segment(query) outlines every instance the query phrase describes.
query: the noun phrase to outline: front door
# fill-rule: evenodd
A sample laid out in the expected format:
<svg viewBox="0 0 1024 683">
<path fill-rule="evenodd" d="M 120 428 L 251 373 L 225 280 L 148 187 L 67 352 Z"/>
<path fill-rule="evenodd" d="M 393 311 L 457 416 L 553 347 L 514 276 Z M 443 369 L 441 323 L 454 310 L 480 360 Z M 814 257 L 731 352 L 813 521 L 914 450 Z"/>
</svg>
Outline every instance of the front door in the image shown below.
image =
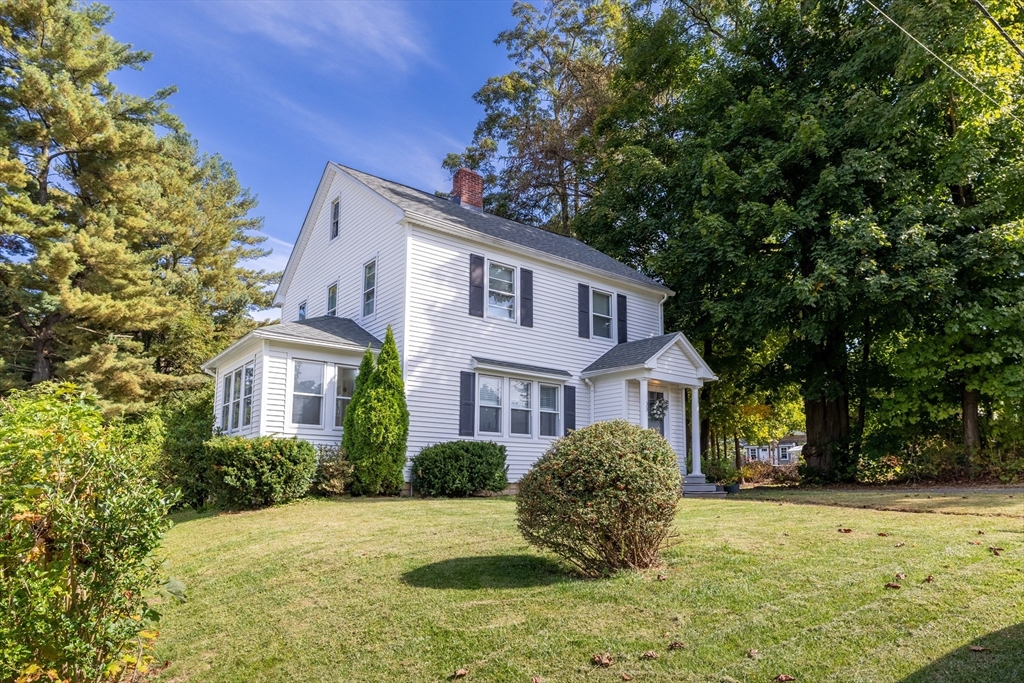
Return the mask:
<svg viewBox="0 0 1024 683">
<path fill-rule="evenodd" d="M 657 431 L 663 436 L 665 436 L 665 420 L 667 408 L 667 402 L 664 392 L 648 391 L 648 427 Z"/>
</svg>

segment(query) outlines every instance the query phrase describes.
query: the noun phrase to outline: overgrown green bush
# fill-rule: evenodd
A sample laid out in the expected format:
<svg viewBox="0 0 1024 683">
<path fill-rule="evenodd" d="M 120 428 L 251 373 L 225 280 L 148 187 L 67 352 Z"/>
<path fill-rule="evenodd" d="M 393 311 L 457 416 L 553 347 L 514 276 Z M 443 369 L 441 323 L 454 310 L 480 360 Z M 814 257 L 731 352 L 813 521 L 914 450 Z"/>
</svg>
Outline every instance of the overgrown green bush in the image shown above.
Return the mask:
<svg viewBox="0 0 1024 683">
<path fill-rule="evenodd" d="M 375 366 L 371 350 L 367 349 L 357 376 L 352 398 L 346 411 L 344 426 L 343 445 L 354 468 L 351 492 L 357 495 L 395 495 L 401 491 L 404 481 L 409 420 L 399 354 L 392 330 L 389 325 Z"/>
<path fill-rule="evenodd" d="M 670 535 L 680 490 L 681 479 L 675 454 L 666 440 L 655 431 L 641 428 L 622 420 L 596 423 L 575 431 L 556 441 L 520 482 L 517 503 L 518 527 L 528 543 L 556 553 L 586 575 L 598 576 L 624 569 L 645 569 L 660 564 L 660 552 Z"/>
<path fill-rule="evenodd" d="M 731 458 L 710 456 L 702 460 L 702 470 L 706 477 L 707 481 L 722 484 L 733 483 L 738 480 L 739 474 Z"/>
<path fill-rule="evenodd" d="M 158 564 L 153 555 L 168 524 L 165 516 L 171 502 L 145 473 L 141 455 L 113 427 L 105 426 L 98 403 L 69 384 L 44 384 L 25 392 L 14 392 L 0 407 L 0 680 L 57 680 L 76 683 L 112 679 L 127 669 L 146 670 L 155 634 L 150 625 L 159 616 L 148 606 L 147 597 L 158 582 Z"/>
<path fill-rule="evenodd" d="M 769 483 L 773 481 L 775 467 L 768 462 L 755 460 L 743 464 L 741 471 L 743 480 L 748 483 Z"/>
<path fill-rule="evenodd" d="M 433 445 L 425 448 L 414 458 L 412 467 L 414 488 L 418 493 L 429 496 L 463 497 L 484 491 L 499 492 L 507 488 L 508 484 L 505 447 L 491 442 L 467 441 L 453 441 Z"/>
<path fill-rule="evenodd" d="M 291 501 L 305 496 L 309 491 L 316 469 L 316 451 L 310 443 L 294 438 L 259 437 L 255 438 L 216 436 L 206 443 L 214 501 L 217 505 L 231 509 L 248 509 L 266 507 Z"/>
<path fill-rule="evenodd" d="M 212 437 L 214 422 L 214 385 L 210 383 L 198 389 L 174 392 L 163 401 L 160 408 L 164 432 L 160 481 L 166 490 L 180 490 L 180 505 L 198 509 L 206 505 L 212 494 L 208 453 L 203 444 Z"/>
<path fill-rule="evenodd" d="M 313 483 L 313 490 L 320 495 L 329 496 L 338 496 L 344 494 L 351 481 L 353 470 L 352 464 L 348 460 L 344 447 L 327 445 L 318 445 L 316 449 L 317 455 L 317 469 Z"/>
</svg>

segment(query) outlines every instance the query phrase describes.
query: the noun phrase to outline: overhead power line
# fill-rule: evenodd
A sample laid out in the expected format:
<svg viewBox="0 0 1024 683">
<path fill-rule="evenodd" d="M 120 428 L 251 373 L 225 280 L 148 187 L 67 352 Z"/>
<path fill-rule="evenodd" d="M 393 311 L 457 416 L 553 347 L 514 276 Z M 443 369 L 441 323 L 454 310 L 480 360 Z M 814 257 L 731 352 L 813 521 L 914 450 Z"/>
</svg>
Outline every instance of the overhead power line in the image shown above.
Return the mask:
<svg viewBox="0 0 1024 683">
<path fill-rule="evenodd" d="M 901 25 L 884 12 L 870 0 L 864 1 L 873 8 L 882 16 L 917 44 L 929 54 L 951 71 L 962 80 L 969 85 L 997 107 L 1019 123 L 1024 124 L 1022 120 L 1009 111 L 1007 105 L 1002 105 L 992 97 L 973 81 L 968 78 L 938 55 Z"/>
<path fill-rule="evenodd" d="M 971 0 L 974 5 L 978 7 L 983 14 L 1002 36 L 1006 40 L 1022 59 L 1024 59 L 1024 51 L 1003 28 L 993 16 L 989 12 L 985 6 L 978 0 Z"/>
</svg>

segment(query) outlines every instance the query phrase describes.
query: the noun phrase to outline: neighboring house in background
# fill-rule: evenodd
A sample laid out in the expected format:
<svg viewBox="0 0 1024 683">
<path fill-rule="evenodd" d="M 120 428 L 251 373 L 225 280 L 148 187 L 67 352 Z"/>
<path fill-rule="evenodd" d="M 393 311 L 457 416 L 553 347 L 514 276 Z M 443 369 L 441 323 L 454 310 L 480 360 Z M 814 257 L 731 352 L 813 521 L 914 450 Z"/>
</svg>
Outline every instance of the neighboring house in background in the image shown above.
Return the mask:
<svg viewBox="0 0 1024 683">
<path fill-rule="evenodd" d="M 579 241 L 482 212 L 482 178 L 466 168 L 455 173 L 451 200 L 331 163 L 326 168 L 298 236 L 273 303 L 281 308 L 281 323 L 254 330 L 202 366 L 216 378 L 217 427 L 231 434 L 297 436 L 315 443 L 338 443 L 359 360 L 367 346 L 378 350 L 388 324 L 392 327 L 401 356 L 410 420 L 408 458 L 429 444 L 460 439 L 489 440 L 507 446 L 510 481 L 518 481 L 556 438 L 594 421 L 620 419 L 659 430 L 676 450 L 682 472 L 687 473 L 686 429 L 700 444 L 698 390 L 715 375 L 681 332 L 664 334 L 662 304 L 672 292 L 663 285 Z M 685 493 L 713 492 L 700 472 L 699 452 L 694 452 Z M 685 405 L 688 400 L 694 419 L 687 425 Z"/>
<path fill-rule="evenodd" d="M 767 462 L 774 465 L 789 465 L 797 462 L 801 451 L 807 440 L 806 434 L 802 432 L 792 432 L 781 439 L 765 444 L 754 445 L 743 441 L 741 444 L 746 460 Z"/>
</svg>

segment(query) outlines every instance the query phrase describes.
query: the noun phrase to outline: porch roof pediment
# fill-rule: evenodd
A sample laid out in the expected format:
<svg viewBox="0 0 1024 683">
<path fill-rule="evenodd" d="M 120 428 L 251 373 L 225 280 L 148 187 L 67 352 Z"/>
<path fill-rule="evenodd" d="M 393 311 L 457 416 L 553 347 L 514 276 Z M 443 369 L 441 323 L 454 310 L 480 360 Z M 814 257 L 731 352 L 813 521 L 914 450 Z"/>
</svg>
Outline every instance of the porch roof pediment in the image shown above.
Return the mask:
<svg viewBox="0 0 1024 683">
<path fill-rule="evenodd" d="M 681 331 L 616 345 L 581 372 L 581 377 L 587 377 L 633 370 L 639 375 L 660 376 L 666 380 L 673 381 L 659 367 L 659 360 L 672 349 L 677 349 L 693 367 L 696 379 L 704 381 L 713 381 L 717 378 L 700 355 Z"/>
</svg>

